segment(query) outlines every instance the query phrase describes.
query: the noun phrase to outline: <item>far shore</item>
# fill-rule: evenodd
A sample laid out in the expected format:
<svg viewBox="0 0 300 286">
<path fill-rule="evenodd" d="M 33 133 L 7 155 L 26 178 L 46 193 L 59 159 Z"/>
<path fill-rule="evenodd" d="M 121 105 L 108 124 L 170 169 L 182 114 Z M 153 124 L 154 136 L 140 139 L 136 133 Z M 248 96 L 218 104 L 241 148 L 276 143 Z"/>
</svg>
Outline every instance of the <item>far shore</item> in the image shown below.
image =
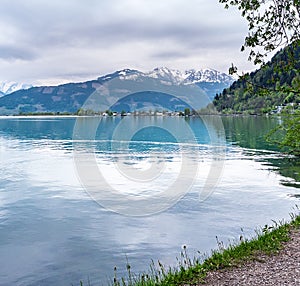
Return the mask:
<svg viewBox="0 0 300 286">
<path fill-rule="evenodd" d="M 81 114 L 81 115 L 73 113 L 45 113 L 11 114 L 0 114 L 0 118 L 27 118 L 31 117 L 35 118 L 54 117 L 61 117 L 59 118 L 68 117 L 66 118 L 91 117 L 111 118 L 118 117 L 147 117 L 145 116 L 152 117 L 180 117 L 184 118 L 193 117 L 210 116 L 233 117 L 276 117 L 282 114 L 252 114 L 234 113 L 230 114 L 202 112 L 195 112 L 192 114 L 186 114 L 178 112 L 155 113 L 145 112 L 129 112 L 125 114 L 115 113 L 111 115 L 104 115 L 104 113 L 96 114 Z"/>
</svg>

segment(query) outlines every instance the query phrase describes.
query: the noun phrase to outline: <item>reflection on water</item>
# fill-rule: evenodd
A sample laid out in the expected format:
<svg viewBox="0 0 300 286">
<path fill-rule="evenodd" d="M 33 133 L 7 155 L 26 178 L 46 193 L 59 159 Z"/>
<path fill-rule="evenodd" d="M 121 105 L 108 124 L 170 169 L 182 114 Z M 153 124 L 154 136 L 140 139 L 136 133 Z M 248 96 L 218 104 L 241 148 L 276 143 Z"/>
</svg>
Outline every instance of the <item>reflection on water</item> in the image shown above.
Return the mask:
<svg viewBox="0 0 300 286">
<path fill-rule="evenodd" d="M 279 124 L 279 119 L 275 117 L 258 117 L 254 116 L 236 117 L 227 116 L 229 117 L 223 117 L 222 119 L 226 133 L 227 140 L 232 143 L 244 148 L 248 148 L 258 150 L 270 150 L 279 151 L 277 147 L 266 140 L 266 137 L 269 132 Z M 281 182 L 283 184 L 288 186 L 299 187 L 300 177 L 300 159 L 287 156 L 279 155 L 262 159 L 274 170 L 275 170 L 284 177 Z"/>
<path fill-rule="evenodd" d="M 279 158 L 273 158 L 268 160 L 268 162 L 272 168 L 277 171 L 277 172 L 283 176 L 283 179 L 281 180 L 281 184 L 288 186 L 299 188 L 300 188 L 300 162 L 299 158 L 290 157 L 286 157 L 280 158 L 280 155 Z M 299 192 L 300 194 L 300 189 Z"/>
<path fill-rule="evenodd" d="M 299 179 L 299 160 L 281 156 L 263 141 L 264 136 L 271 127 L 276 125 L 276 119 L 260 118 L 223 118 L 226 135 L 226 160 L 217 186 L 212 194 L 204 201 L 199 201 L 199 193 L 203 187 L 203 179 L 208 171 L 213 148 L 209 131 L 209 120 L 193 118 L 186 120 L 182 118 L 131 118 L 143 126 L 158 121 L 160 126 L 188 124 L 195 134 L 196 142 L 180 142 L 162 128 L 142 129 L 129 141 L 114 140 L 117 145 L 112 144 L 113 133 L 122 118 L 110 118 L 100 122 L 96 130 L 96 140 L 80 140 L 75 133 L 76 141 L 72 140 L 76 118 L 0 118 L 0 254 L 1 260 L 0 277 L 1 285 L 78 285 L 79 280 L 90 281 L 94 284 L 104 283 L 112 277 L 114 265 L 126 272 L 126 256 L 135 271 L 145 270 L 153 258 L 171 266 L 175 262 L 183 244 L 187 245 L 191 256 L 199 251 L 205 252 L 216 246 L 215 236 L 226 242 L 239 236 L 243 227 L 246 236 L 254 235 L 255 227 L 283 218 L 288 219 L 293 206 L 299 201 L 299 189 L 293 187 Z M 191 190 L 174 205 L 165 211 L 147 217 L 128 217 L 109 211 L 91 199 L 82 186 L 74 167 L 73 152 L 75 147 L 94 152 L 98 165 L 103 167 L 112 183 L 121 183 L 109 171 L 120 158 L 122 163 L 131 165 L 140 170 L 146 170 L 151 165 L 152 155 L 156 154 L 167 170 L 175 170 L 183 148 L 196 152 L 199 159 L 199 172 Z M 91 118 L 81 118 L 81 124 L 88 131 L 100 120 Z M 128 191 L 133 191 L 132 182 L 127 183 Z M 159 182 L 167 184 L 169 178 L 165 177 Z"/>
<path fill-rule="evenodd" d="M 275 146 L 267 142 L 265 137 L 278 123 L 278 118 L 271 117 L 253 116 L 241 116 L 237 117 L 231 116 L 225 116 L 227 117 L 222 117 L 222 119 L 228 140 L 228 141 L 241 147 L 246 148 L 262 150 L 277 150 Z"/>
</svg>

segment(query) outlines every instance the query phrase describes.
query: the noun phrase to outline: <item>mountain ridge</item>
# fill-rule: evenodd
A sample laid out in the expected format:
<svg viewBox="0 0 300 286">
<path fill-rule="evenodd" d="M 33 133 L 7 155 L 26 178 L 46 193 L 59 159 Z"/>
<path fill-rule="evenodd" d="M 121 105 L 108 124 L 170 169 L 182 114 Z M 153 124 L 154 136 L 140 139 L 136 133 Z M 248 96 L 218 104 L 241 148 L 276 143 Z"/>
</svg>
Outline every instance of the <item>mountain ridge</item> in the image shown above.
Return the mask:
<svg viewBox="0 0 300 286">
<path fill-rule="evenodd" d="M 34 86 L 30 85 L 32 84 L 20 83 L 13 81 L 2 81 L 4 82 L 0 82 L 0 94 L 5 95 L 10 94 L 16 91 L 23 89 L 28 89 Z"/>
<path fill-rule="evenodd" d="M 216 93 L 221 91 L 233 82 L 233 78 L 225 74 L 212 69 L 193 70 L 183 71 L 169 69 L 165 67 L 160 67 L 148 72 L 143 72 L 132 69 L 124 69 L 116 71 L 112 73 L 101 76 L 96 79 L 83 82 L 72 83 L 63 84 L 55 86 L 45 86 L 31 87 L 25 90 L 23 89 L 13 92 L 0 98 L 0 114 L 17 114 L 45 112 L 52 112 L 59 113 L 63 112 L 74 113 L 80 109 L 89 96 L 94 93 L 97 89 L 102 88 L 106 84 L 113 82 L 120 81 L 131 83 L 146 81 L 154 81 L 163 87 L 166 86 L 188 86 L 195 85 L 201 89 L 203 94 L 212 100 Z M 113 98 L 109 98 L 113 95 L 109 92 L 108 98 L 103 99 L 106 103 L 103 108 L 109 106 L 113 103 Z"/>
<path fill-rule="evenodd" d="M 202 69 L 197 70 L 193 69 L 182 71 L 175 69 L 170 69 L 166 67 L 157 67 L 151 71 L 145 72 L 141 72 L 137 70 L 133 70 L 127 69 L 119 71 L 117 72 L 122 73 L 123 71 L 137 74 L 155 78 L 160 78 L 158 77 L 164 78 L 170 80 L 175 84 L 192 84 L 202 82 L 211 82 L 218 83 L 222 82 L 225 83 L 229 83 L 233 81 L 233 77 L 226 74 L 210 68 Z"/>
</svg>

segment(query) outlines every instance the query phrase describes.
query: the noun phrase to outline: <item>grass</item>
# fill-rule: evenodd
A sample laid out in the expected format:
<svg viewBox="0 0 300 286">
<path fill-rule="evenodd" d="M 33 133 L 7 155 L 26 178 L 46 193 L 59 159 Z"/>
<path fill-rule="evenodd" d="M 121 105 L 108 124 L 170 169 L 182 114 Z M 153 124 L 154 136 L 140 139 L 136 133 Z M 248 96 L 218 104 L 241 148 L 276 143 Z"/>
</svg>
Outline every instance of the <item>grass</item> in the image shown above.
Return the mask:
<svg viewBox="0 0 300 286">
<path fill-rule="evenodd" d="M 191 285 L 203 283 L 207 273 L 210 271 L 239 266 L 248 261 L 255 260 L 259 260 L 261 254 L 269 255 L 278 253 L 283 246 L 283 243 L 288 241 L 292 230 L 300 227 L 300 214 L 297 205 L 298 214 L 291 214 L 291 222 L 286 222 L 282 221 L 278 223 L 273 221 L 274 225 L 270 226 L 266 225 L 258 231 L 256 231 L 256 236 L 251 239 L 245 239 L 241 236 L 238 242 L 230 244 L 226 249 L 222 243 L 217 240 L 219 249 L 212 251 L 211 256 L 203 260 L 199 258 L 190 259 L 188 255 L 186 246 L 183 246 L 178 263 L 178 267 L 174 268 L 166 268 L 159 260 L 157 265 L 152 261 L 149 272 L 137 275 L 133 274 L 129 263 L 127 261 L 127 277 L 122 277 L 118 278 L 117 272 L 117 268 L 114 269 L 114 279 L 109 283 L 113 286 L 166 286 Z M 81 286 L 84 284 L 81 282 Z"/>
</svg>

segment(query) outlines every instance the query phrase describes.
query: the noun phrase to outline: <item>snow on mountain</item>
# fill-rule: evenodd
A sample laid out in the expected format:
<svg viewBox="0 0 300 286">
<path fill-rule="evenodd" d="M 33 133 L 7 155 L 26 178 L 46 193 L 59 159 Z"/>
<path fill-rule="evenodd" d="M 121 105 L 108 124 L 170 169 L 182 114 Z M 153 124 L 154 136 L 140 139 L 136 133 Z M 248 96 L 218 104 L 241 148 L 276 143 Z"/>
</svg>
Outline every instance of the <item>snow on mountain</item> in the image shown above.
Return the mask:
<svg viewBox="0 0 300 286">
<path fill-rule="evenodd" d="M 161 83 L 178 85 L 181 84 L 195 84 L 204 82 L 209 83 L 221 83 L 230 85 L 234 79 L 230 76 L 212 69 L 205 69 L 195 70 L 193 69 L 182 72 L 181 70 L 170 69 L 166 67 L 160 67 L 147 72 L 141 72 L 137 70 L 129 69 L 125 69 L 116 71 L 116 72 L 99 77 L 98 80 L 102 82 L 116 78 L 120 78 L 133 80 L 142 77 L 147 77 L 157 79 L 161 81 Z M 16 91 L 24 89 L 28 89 L 32 87 L 32 85 L 28 84 L 13 82 L 3 81 L 5 82 L 0 82 L 0 97 L 5 95 L 10 94 Z"/>
<path fill-rule="evenodd" d="M 4 81 L 6 82 L 0 82 L 0 97 L 2 93 L 2 95 L 4 95 L 12 93 L 18 90 L 24 89 L 28 89 L 32 87 L 32 85 L 28 84 L 13 82 L 8 82 Z"/>
<path fill-rule="evenodd" d="M 160 80 L 162 82 L 176 84 L 174 85 L 183 84 L 192 84 L 205 82 L 208 83 L 222 83 L 230 85 L 234 81 L 233 77 L 221 72 L 211 69 L 192 70 L 188 70 L 183 72 L 178 70 L 166 68 L 167 67 L 160 67 L 148 72 L 143 73 L 135 70 L 131 70 L 131 72 L 122 74 L 119 72 L 120 75 L 124 75 L 124 79 L 128 78 L 132 79 L 140 77 L 148 77 Z"/>
<path fill-rule="evenodd" d="M 127 77 L 132 74 L 139 73 L 140 73 L 139 71 L 130 69 L 122 69 L 124 70 L 119 70 L 113 73 L 102 76 L 98 78 L 98 81 L 105 81 L 113 79 L 119 77 Z"/>
<path fill-rule="evenodd" d="M 229 83 L 230 84 L 234 79 L 230 76 L 224 73 L 222 73 L 213 69 L 202 69 L 197 71 L 195 70 L 189 70 L 185 72 L 186 77 L 187 76 L 185 81 L 188 82 L 192 83 L 207 82 Z"/>
<path fill-rule="evenodd" d="M 107 96 L 99 97 L 104 110 L 108 109 L 117 101 L 121 98 L 129 94 L 137 94 L 136 90 L 146 89 L 142 94 L 152 105 L 162 103 L 166 105 L 173 102 L 167 102 L 166 94 L 162 95 L 161 99 L 157 97 L 152 98 L 151 87 L 155 87 L 170 91 L 172 93 L 174 90 L 183 91 L 183 101 L 191 103 L 198 108 L 205 105 L 208 99 L 212 101 L 216 94 L 220 93 L 225 88 L 230 86 L 234 79 L 226 74 L 212 69 L 192 70 L 183 71 L 161 67 L 148 72 L 144 72 L 128 69 L 119 70 L 110 74 L 104 75 L 96 79 L 83 82 L 62 84 L 58 86 L 46 86 L 32 87 L 26 84 L 20 84 L 13 82 L 6 82 L 0 83 L 0 114 L 6 114 L 4 115 L 35 112 L 65 112 L 74 113 L 83 106 L 88 98 L 93 94 L 101 94 L 103 89 Z M 197 94 L 189 93 L 193 90 L 197 90 Z M 128 108 L 123 106 L 118 106 L 124 110 Z M 1 96 L 1 94 L 11 94 L 8 96 Z M 94 92 L 99 88 L 100 93 Z M 168 105 L 171 110 L 174 106 Z M 106 87 L 101 88 L 102 84 Z M 94 105 L 89 108 L 93 109 Z M 188 86 L 193 84 L 196 86 Z M 194 97 L 199 95 L 199 98 Z"/>
<path fill-rule="evenodd" d="M 217 71 L 213 69 L 205 69 L 195 70 L 193 69 L 182 72 L 182 71 L 174 69 L 170 69 L 166 67 L 160 67 L 147 72 L 143 72 L 135 70 L 126 70 L 118 71 L 110 75 L 108 79 L 117 78 L 124 80 L 149 83 L 151 83 L 147 80 L 152 79 L 159 82 L 161 84 L 167 86 L 173 85 L 174 86 L 191 85 L 195 85 L 202 89 L 212 101 L 216 94 L 222 92 L 223 89 L 230 86 L 234 80 L 234 78 L 224 73 Z M 107 76 L 104 77 L 104 79 L 107 80 Z"/>
<path fill-rule="evenodd" d="M 170 82 L 174 84 L 181 84 L 184 80 L 184 76 L 182 72 L 178 70 L 175 70 L 169 69 L 165 67 L 160 67 L 162 68 L 156 68 L 152 71 L 145 73 L 145 76 L 151 77 L 157 79 L 164 80 L 162 81 Z"/>
</svg>

